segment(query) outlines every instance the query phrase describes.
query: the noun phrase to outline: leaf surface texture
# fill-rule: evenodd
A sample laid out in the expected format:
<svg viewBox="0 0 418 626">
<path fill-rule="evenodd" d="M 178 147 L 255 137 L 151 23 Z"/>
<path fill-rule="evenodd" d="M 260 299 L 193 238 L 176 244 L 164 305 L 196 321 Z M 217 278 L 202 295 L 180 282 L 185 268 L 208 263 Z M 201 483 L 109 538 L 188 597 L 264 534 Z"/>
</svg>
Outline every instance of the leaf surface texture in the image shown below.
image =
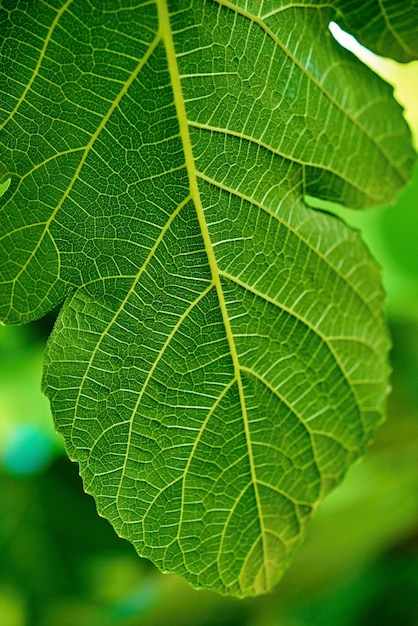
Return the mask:
<svg viewBox="0 0 418 626">
<path fill-rule="evenodd" d="M 407 180 L 414 159 L 409 134 L 390 88 L 334 41 L 327 28 L 331 19 L 357 30 L 369 44 L 394 56 L 413 56 L 412 37 L 392 3 L 385 2 L 391 23 L 380 30 L 384 3 L 165 0 L 87 2 L 83 0 L 14 2 L 1 7 L 2 61 L 5 77 L 0 110 L 2 181 L 11 181 L 3 190 L 0 230 L 0 309 L 4 322 L 17 323 L 37 318 L 64 300 L 46 352 L 44 386 L 70 457 L 78 462 L 86 491 L 94 495 L 99 512 L 143 555 L 153 560 L 162 570 L 179 572 L 195 585 L 241 596 L 266 592 L 277 582 L 304 533 L 305 524 L 326 492 L 340 481 L 350 463 L 364 451 L 383 415 L 388 382 L 388 340 L 383 320 L 379 271 L 357 234 L 332 215 L 310 209 L 303 200 L 307 194 L 359 208 L 388 201 Z"/>
</svg>

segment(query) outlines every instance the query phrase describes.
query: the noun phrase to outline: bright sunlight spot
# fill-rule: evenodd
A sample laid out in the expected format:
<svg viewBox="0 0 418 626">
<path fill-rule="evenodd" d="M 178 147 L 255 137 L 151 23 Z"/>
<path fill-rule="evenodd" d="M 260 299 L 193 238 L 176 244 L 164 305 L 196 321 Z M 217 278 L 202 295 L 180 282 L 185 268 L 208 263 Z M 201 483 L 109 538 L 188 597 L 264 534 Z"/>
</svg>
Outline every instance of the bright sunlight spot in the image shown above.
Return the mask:
<svg viewBox="0 0 418 626">
<path fill-rule="evenodd" d="M 394 87 L 394 93 L 395 97 L 404 109 L 404 116 L 408 123 L 411 129 L 415 146 L 418 148 L 418 108 L 415 104 L 418 100 L 418 61 L 414 61 L 406 64 L 397 63 L 391 59 L 382 57 L 375 54 L 358 42 L 357 39 L 342 29 L 334 21 L 329 24 L 330 32 L 338 43 L 351 52 Z"/>
</svg>

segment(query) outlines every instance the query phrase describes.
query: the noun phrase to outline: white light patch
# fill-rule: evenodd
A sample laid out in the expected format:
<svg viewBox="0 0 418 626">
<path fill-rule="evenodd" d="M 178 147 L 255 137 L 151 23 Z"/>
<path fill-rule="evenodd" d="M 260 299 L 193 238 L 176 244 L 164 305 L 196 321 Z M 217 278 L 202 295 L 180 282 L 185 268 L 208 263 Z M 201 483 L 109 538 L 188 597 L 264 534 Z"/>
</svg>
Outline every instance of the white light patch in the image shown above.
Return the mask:
<svg viewBox="0 0 418 626">
<path fill-rule="evenodd" d="M 330 22 L 329 29 L 335 40 L 343 47 L 352 52 L 366 64 L 373 65 L 373 60 L 377 57 L 371 51 L 359 43 L 356 38 L 345 31 L 335 22 Z"/>
</svg>

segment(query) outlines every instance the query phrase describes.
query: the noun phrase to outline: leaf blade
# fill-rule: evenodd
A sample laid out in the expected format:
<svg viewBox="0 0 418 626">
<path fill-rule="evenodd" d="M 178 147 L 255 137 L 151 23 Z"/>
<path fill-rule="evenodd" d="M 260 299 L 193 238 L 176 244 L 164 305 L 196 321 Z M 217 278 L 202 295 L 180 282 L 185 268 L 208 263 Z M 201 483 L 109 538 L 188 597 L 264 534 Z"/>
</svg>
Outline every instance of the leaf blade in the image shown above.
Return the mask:
<svg viewBox="0 0 418 626">
<path fill-rule="evenodd" d="M 388 102 L 389 91 L 376 79 L 370 79 L 370 91 L 378 100 L 363 110 L 361 97 L 348 97 L 338 79 L 321 83 L 321 72 L 336 60 L 352 83 L 371 76 L 333 43 L 325 29 L 333 13 L 328 6 L 289 8 L 300 29 L 297 38 L 279 39 L 284 12 L 269 12 L 263 17 L 238 3 L 149 3 L 125 8 L 128 20 L 104 9 L 95 14 L 84 3 L 73 0 L 57 9 L 35 65 L 37 76 L 29 80 L 5 127 L 13 138 L 15 116 L 38 92 L 61 37 L 82 30 L 76 58 L 80 85 L 74 97 L 71 66 L 59 89 L 66 94 L 60 118 L 45 114 L 47 142 L 16 161 L 16 193 L 6 206 L 5 242 L 24 228 L 50 227 L 50 248 L 40 257 L 40 237 L 23 251 L 37 262 L 26 276 L 21 244 L 16 245 L 19 271 L 9 261 L 3 287 L 8 322 L 38 315 L 68 293 L 45 356 L 44 388 L 51 401 L 58 430 L 64 435 L 69 456 L 78 462 L 86 490 L 95 496 L 98 509 L 135 548 L 166 571 L 178 571 L 193 584 L 241 596 L 266 592 L 279 579 L 304 532 L 305 523 L 327 491 L 340 481 L 350 463 L 364 451 L 382 417 L 387 386 L 387 334 L 383 323 L 379 271 L 357 235 L 334 217 L 306 208 L 303 194 L 312 193 L 362 206 L 392 194 L 406 176 L 412 158 L 398 108 Z M 19 209 L 33 195 L 48 191 L 48 202 L 33 203 L 28 223 Z M 50 120 L 59 120 L 61 131 L 74 124 L 78 132 L 66 139 L 53 135 Z M 378 172 L 370 181 L 359 166 L 366 158 Z M 373 115 L 389 109 L 392 133 Z M 323 42 L 322 55 L 311 64 L 312 40 Z M 297 45 L 305 28 L 311 43 Z M 11 139 L 4 152 L 4 163 L 10 163 Z M 37 294 L 27 286 L 32 279 L 38 281 Z M 21 146 L 30 145 L 30 124 Z M 285 85 L 278 101 L 275 84 Z M 97 48 L 85 43 L 91 32 Z M 94 89 L 99 97 L 93 102 L 88 92 Z M 7 256 L 14 246 L 3 243 Z"/>
</svg>

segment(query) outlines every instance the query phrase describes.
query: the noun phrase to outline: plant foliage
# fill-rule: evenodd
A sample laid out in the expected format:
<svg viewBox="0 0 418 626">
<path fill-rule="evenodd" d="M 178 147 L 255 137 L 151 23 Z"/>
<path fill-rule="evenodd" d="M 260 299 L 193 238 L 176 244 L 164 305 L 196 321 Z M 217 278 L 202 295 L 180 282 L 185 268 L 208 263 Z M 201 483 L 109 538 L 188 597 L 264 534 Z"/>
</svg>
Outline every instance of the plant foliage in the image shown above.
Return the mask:
<svg viewBox="0 0 418 626">
<path fill-rule="evenodd" d="M 333 19 L 378 52 L 405 61 L 417 56 L 414 2 L 238 0 L 2 0 L 0 14 L 2 79 L 0 113 L 2 203 L 0 225 L 0 311 L 4 323 L 23 323 L 41 316 L 62 301 L 63 305 L 46 350 L 44 387 L 70 458 L 78 462 L 86 491 L 95 497 L 99 513 L 109 519 L 118 533 L 165 571 L 178 571 L 194 585 L 241 596 L 266 592 L 278 581 L 316 506 L 369 444 L 383 415 L 388 383 L 388 340 L 383 318 L 379 270 L 357 234 L 336 217 L 307 207 L 306 194 L 358 208 L 387 202 L 407 180 L 414 160 L 408 130 L 389 87 L 332 39 L 327 26 Z"/>
</svg>

